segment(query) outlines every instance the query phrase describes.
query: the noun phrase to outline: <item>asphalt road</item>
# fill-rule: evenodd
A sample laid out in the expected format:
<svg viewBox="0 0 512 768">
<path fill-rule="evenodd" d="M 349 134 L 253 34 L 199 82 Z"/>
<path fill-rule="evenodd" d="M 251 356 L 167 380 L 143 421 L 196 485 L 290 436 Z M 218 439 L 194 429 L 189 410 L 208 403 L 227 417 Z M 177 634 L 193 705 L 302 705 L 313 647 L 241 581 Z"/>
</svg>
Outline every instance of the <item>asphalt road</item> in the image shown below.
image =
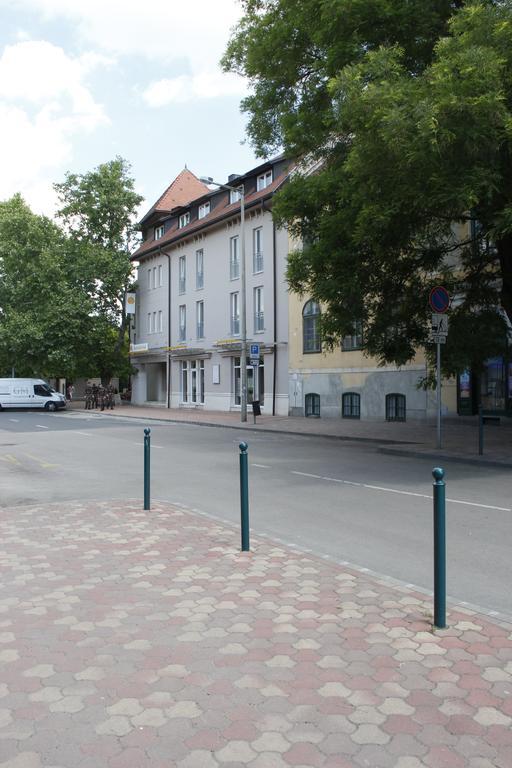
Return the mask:
<svg viewBox="0 0 512 768">
<path fill-rule="evenodd" d="M 245 432 L 221 428 L 151 422 L 151 497 L 176 503 L 236 524 L 240 515 L 238 461 L 240 440 L 249 443 L 250 513 L 253 530 L 328 558 L 345 561 L 426 589 L 432 589 L 432 460 L 381 455 L 375 448 L 314 437 Z M 139 498 L 143 498 L 143 422 L 97 414 L 6 411 L 0 413 L 0 506 L 80 499 Z M 452 598 L 512 616 L 510 544 L 512 540 L 512 473 L 505 469 L 446 463 L 447 492 L 448 592 Z"/>
</svg>

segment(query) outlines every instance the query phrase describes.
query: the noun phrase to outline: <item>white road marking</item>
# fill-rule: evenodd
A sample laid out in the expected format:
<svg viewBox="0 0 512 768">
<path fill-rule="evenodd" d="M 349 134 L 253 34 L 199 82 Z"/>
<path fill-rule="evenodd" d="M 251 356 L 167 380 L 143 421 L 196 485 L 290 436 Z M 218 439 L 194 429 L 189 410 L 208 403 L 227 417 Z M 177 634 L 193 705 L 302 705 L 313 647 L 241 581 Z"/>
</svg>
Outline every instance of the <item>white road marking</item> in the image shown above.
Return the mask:
<svg viewBox="0 0 512 768">
<path fill-rule="evenodd" d="M 135 442 L 131 444 L 140 447 L 144 447 L 144 443 L 139 442 Z M 164 448 L 164 446 L 161 446 L 151 443 L 150 448 L 156 448 L 161 449 L 159 448 Z"/>
<path fill-rule="evenodd" d="M 36 424 L 36 428 L 37 427 L 44 429 L 49 429 L 49 427 L 47 426 Z"/>
<path fill-rule="evenodd" d="M 256 463 L 252 463 L 251 466 L 259 468 L 271 469 L 269 465 L 265 465 Z"/>
<path fill-rule="evenodd" d="M 77 434 L 85 436 L 93 437 L 93 434 L 79 431 L 73 430 L 74 434 Z"/>
<path fill-rule="evenodd" d="M 290 471 L 294 474 L 315 479 L 344 484 L 359 487 L 366 488 L 370 490 L 392 493 L 426 499 L 432 502 L 432 495 L 396 489 L 368 484 L 349 481 L 342 479 L 335 478 L 297 471 Z M 446 501 L 450 503 L 465 505 L 486 509 L 508 512 L 512 512 L 512 508 L 507 508 L 493 505 L 489 505 L 457 499 L 447 498 Z"/>
<path fill-rule="evenodd" d="M 9 421 L 16 423 L 17 423 L 20 421 L 16 419 L 11 419 L 13 418 L 9 419 Z"/>
</svg>

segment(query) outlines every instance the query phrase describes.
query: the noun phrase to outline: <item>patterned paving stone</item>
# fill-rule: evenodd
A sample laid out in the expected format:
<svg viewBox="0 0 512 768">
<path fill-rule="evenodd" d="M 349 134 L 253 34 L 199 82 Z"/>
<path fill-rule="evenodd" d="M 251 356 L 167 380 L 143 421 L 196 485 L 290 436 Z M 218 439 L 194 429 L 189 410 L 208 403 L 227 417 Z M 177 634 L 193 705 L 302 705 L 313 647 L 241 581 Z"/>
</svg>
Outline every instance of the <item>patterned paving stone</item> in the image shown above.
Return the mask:
<svg viewBox="0 0 512 768">
<path fill-rule="evenodd" d="M 468 609 L 450 609 L 448 630 L 432 633 L 430 623 L 431 601 L 411 590 L 254 537 L 252 553 L 239 553 L 239 532 L 171 505 L 154 504 L 150 513 L 142 511 L 140 502 L 95 502 L 2 510 L 0 564 L 0 768 L 243 768 L 369 768 L 510 768 L 512 764 L 512 628 L 478 615 Z"/>
</svg>

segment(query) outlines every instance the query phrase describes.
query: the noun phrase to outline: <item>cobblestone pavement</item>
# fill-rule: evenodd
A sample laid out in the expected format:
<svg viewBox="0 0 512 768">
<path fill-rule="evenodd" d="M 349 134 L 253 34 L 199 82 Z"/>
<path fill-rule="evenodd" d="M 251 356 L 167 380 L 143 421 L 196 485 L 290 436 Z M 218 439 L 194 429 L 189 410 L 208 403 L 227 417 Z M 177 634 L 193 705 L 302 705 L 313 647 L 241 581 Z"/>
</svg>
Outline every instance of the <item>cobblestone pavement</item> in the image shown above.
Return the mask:
<svg viewBox="0 0 512 768">
<path fill-rule="evenodd" d="M 252 553 L 239 552 L 239 531 L 176 507 L 154 503 L 150 512 L 142 512 L 140 502 L 58 504 L 1 510 L 0 527 L 0 767 L 7 768 L 299 768 L 510 768 L 512 764 L 512 627 L 455 607 L 448 614 L 449 630 L 432 632 L 431 603 L 424 595 L 280 546 L 265 538 L 254 540 Z"/>
</svg>

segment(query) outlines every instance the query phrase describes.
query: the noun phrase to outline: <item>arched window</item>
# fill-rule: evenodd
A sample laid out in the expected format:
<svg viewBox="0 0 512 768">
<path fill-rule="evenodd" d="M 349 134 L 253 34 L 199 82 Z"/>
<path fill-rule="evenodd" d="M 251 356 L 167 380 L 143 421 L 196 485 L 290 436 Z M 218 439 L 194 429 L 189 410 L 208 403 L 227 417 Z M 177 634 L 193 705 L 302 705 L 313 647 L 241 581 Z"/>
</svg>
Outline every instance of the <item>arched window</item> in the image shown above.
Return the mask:
<svg viewBox="0 0 512 768">
<path fill-rule="evenodd" d="M 308 393 L 305 397 L 305 417 L 320 417 L 320 396 L 316 393 Z"/>
<path fill-rule="evenodd" d="M 310 300 L 304 305 L 303 312 L 303 353 L 314 353 L 321 352 L 321 343 L 319 329 L 320 308 L 317 302 Z"/>
<path fill-rule="evenodd" d="M 342 418 L 353 418 L 360 419 L 360 395 L 357 393 L 348 392 L 343 394 L 342 399 Z"/>
<path fill-rule="evenodd" d="M 386 395 L 386 420 L 391 421 L 406 421 L 406 399 L 405 395 L 396 393 L 391 393 Z"/>
</svg>

